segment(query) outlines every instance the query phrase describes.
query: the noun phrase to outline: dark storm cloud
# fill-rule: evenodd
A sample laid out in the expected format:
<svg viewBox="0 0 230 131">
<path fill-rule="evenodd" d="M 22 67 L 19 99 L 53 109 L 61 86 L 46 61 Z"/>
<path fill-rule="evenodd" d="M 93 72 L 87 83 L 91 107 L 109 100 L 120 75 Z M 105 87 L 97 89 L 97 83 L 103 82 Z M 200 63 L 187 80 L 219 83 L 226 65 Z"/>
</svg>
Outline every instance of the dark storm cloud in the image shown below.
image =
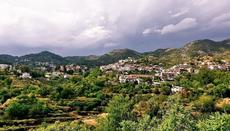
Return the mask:
<svg viewBox="0 0 230 131">
<path fill-rule="evenodd" d="M 99 54 L 115 48 L 128 48 L 135 49 L 139 51 L 144 51 L 153 50 L 158 48 L 179 47 L 192 40 L 199 39 L 209 38 L 218 40 L 230 37 L 230 8 L 227 6 L 230 5 L 230 0 L 160 0 L 96 0 L 41 0 L 37 1 L 25 0 L 0 0 L 0 53 L 22 54 L 44 50 L 48 50 L 65 55 L 76 55 Z"/>
</svg>

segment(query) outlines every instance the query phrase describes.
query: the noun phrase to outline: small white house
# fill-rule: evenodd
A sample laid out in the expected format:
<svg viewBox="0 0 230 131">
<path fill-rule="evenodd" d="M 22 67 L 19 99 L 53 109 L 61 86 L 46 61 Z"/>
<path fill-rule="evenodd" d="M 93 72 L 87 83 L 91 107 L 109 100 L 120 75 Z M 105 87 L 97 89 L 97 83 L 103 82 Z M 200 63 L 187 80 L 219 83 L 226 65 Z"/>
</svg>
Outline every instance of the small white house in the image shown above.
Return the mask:
<svg viewBox="0 0 230 131">
<path fill-rule="evenodd" d="M 208 69 L 213 70 L 217 70 L 218 68 L 218 66 L 216 65 L 210 65 L 209 64 Z"/>
<path fill-rule="evenodd" d="M 31 79 L 33 77 L 29 74 L 31 73 L 24 72 L 26 73 L 22 73 L 22 75 L 20 77 L 24 79 Z"/>
<path fill-rule="evenodd" d="M 5 69 L 10 68 L 10 65 L 4 64 L 0 64 L 0 70 L 7 70 Z"/>
<path fill-rule="evenodd" d="M 174 86 L 171 88 L 171 92 L 174 93 L 182 92 L 183 91 L 183 87 L 178 86 Z"/>
<path fill-rule="evenodd" d="M 60 77 L 61 76 L 61 72 L 52 72 L 51 77 Z"/>
</svg>

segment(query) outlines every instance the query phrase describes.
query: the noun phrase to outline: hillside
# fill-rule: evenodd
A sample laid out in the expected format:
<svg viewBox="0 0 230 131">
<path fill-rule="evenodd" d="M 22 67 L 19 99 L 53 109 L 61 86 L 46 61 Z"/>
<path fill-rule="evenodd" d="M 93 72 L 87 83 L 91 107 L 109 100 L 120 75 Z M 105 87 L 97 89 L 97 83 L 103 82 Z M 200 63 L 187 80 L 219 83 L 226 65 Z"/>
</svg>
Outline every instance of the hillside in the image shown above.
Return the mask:
<svg viewBox="0 0 230 131">
<path fill-rule="evenodd" d="M 114 50 L 110 52 L 99 57 L 98 62 L 101 64 L 106 64 L 115 62 L 121 59 L 125 59 L 129 57 L 135 58 L 139 58 L 141 55 L 140 53 L 133 50 L 127 49 L 117 49 L 115 50 Z"/>
<path fill-rule="evenodd" d="M 230 44 L 227 44 L 228 41 L 225 41 L 217 42 L 210 40 L 206 39 L 204 40 L 200 40 L 191 42 L 187 44 L 182 48 L 181 49 L 183 54 L 187 54 L 185 55 L 192 57 L 201 55 L 206 54 L 210 54 L 221 53 L 227 50 L 230 50 Z"/>
<path fill-rule="evenodd" d="M 88 56 L 78 56 L 66 57 L 66 61 L 67 60 L 71 63 L 81 64 L 90 66 L 99 65 L 103 65 L 113 63 L 121 59 L 125 59 L 129 57 L 135 58 L 139 58 L 141 55 L 142 54 L 133 50 L 127 49 L 116 49 L 112 51 L 100 56 L 96 56 L 92 55 Z"/>
<path fill-rule="evenodd" d="M 4 54 L 3 54 L 1 55 L 0 56 L 0 63 L 3 64 L 11 64 L 15 62 L 18 57 L 13 56 Z"/>
<path fill-rule="evenodd" d="M 225 57 L 229 58 L 228 56 L 230 49 L 230 39 L 225 40 L 217 42 L 211 40 L 205 39 L 203 40 L 197 40 L 186 44 L 182 48 L 178 48 L 156 49 L 158 50 L 148 52 L 140 53 L 136 51 L 128 49 L 118 49 L 112 50 L 112 51 L 100 56 L 93 55 L 87 56 L 75 56 L 63 57 L 47 51 L 45 51 L 35 54 L 31 54 L 19 57 L 12 56 L 8 55 L 0 55 L 0 63 L 10 63 L 8 64 L 16 63 L 34 65 L 35 63 L 44 62 L 48 62 L 50 63 L 59 65 L 60 64 L 66 64 L 70 63 L 89 66 L 97 66 L 104 65 L 116 62 L 121 59 L 125 59 L 129 57 L 136 58 L 144 58 L 154 57 L 154 59 L 149 62 L 154 61 L 154 63 L 161 63 L 165 65 L 172 65 L 182 63 L 197 57 L 208 55 L 217 56 L 218 58 L 222 58 Z"/>
<path fill-rule="evenodd" d="M 154 61 L 158 60 L 156 61 L 159 63 L 161 63 L 167 66 L 168 65 L 169 66 L 182 63 L 193 59 L 197 57 L 201 57 L 207 55 L 211 55 L 215 57 L 222 58 L 227 57 L 229 53 L 228 53 L 230 50 L 230 40 L 228 39 L 229 40 L 220 41 L 218 42 L 206 39 L 202 40 L 199 40 L 187 43 L 186 45 L 181 48 L 161 49 L 156 50 L 152 52 L 148 52 L 144 53 L 145 56 L 143 57 L 147 57 L 147 58 L 151 56 L 157 57 L 157 60 L 155 57 Z"/>
<path fill-rule="evenodd" d="M 72 63 L 81 65 L 94 66 L 102 65 L 107 64 L 113 63 L 121 59 L 125 59 L 129 57 L 137 58 L 141 56 L 141 54 L 135 51 L 128 49 L 117 49 L 100 56 L 91 55 L 89 56 L 75 56 L 63 57 L 58 55 L 51 52 L 45 51 L 38 53 L 34 54 L 30 54 L 19 57 L 16 57 L 8 55 L 0 55 L 0 63 L 14 64 L 15 63 L 23 64 L 34 65 L 37 63 L 46 62 L 59 65 L 60 64 L 65 64 Z"/>
<path fill-rule="evenodd" d="M 31 54 L 20 57 L 19 57 L 18 61 L 19 63 L 28 64 L 35 64 L 37 62 L 48 62 L 54 64 L 66 64 L 67 62 L 67 60 L 66 60 L 62 57 L 53 53 L 46 51 L 41 52 L 36 54 Z"/>
</svg>

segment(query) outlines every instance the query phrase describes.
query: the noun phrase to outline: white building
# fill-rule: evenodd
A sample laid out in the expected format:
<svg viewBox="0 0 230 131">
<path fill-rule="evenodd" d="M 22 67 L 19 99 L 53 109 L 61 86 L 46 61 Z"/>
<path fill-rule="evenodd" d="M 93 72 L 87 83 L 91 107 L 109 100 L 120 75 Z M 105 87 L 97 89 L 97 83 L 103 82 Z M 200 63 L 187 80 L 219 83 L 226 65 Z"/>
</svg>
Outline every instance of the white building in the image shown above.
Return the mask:
<svg viewBox="0 0 230 131">
<path fill-rule="evenodd" d="M 9 66 L 11 65 L 6 64 L 0 64 L 0 70 L 5 70 L 11 67 Z"/>
<path fill-rule="evenodd" d="M 26 73 L 22 73 L 22 75 L 20 77 L 24 79 L 31 79 L 33 77 L 29 74 L 31 73 L 24 72 Z"/>
<path fill-rule="evenodd" d="M 59 77 L 63 74 L 61 72 L 52 72 L 51 77 Z"/>
<path fill-rule="evenodd" d="M 128 76 L 123 75 L 119 77 L 119 82 L 122 83 L 133 83 L 140 84 L 140 79 L 136 77 L 130 76 L 126 75 Z"/>
<path fill-rule="evenodd" d="M 182 92 L 183 91 L 183 87 L 178 86 L 174 86 L 171 88 L 171 92 L 174 93 Z"/>
</svg>

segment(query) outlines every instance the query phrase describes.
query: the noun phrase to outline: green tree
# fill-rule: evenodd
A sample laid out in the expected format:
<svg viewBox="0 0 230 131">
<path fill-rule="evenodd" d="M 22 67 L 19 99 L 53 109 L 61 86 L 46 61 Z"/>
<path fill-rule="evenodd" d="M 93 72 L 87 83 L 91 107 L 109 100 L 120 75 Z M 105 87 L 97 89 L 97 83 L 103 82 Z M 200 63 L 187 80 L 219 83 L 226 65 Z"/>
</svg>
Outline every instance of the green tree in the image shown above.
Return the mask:
<svg viewBox="0 0 230 131">
<path fill-rule="evenodd" d="M 5 110 L 5 115 L 9 118 L 31 118 L 39 116 L 40 117 L 47 115 L 50 111 L 50 110 L 45 104 L 41 102 L 33 96 L 18 96 Z"/>
<path fill-rule="evenodd" d="M 133 115 L 132 114 L 132 102 L 129 97 L 125 97 L 121 95 L 117 95 L 119 96 L 114 96 L 112 100 L 108 103 L 108 107 L 106 109 L 107 113 L 108 111 L 108 116 L 100 123 L 98 128 L 97 129 L 97 130 L 104 131 L 112 131 L 117 130 L 120 126 L 120 122 L 124 120 L 129 120 L 131 119 Z"/>
<path fill-rule="evenodd" d="M 156 126 L 156 121 L 157 123 L 156 119 L 150 119 L 152 118 L 148 115 L 145 116 L 137 121 L 137 122 L 129 120 L 123 121 L 120 123 L 121 127 L 121 130 L 124 131 L 144 131 L 155 130 Z"/>
<path fill-rule="evenodd" d="M 193 106 L 194 106 L 196 110 L 203 112 L 210 112 L 215 110 L 215 104 L 214 100 L 212 96 L 208 96 L 205 95 L 201 96 L 200 96 L 198 100 L 195 101 Z"/>
<path fill-rule="evenodd" d="M 224 114 L 216 113 L 212 115 L 207 119 L 200 120 L 197 124 L 198 129 L 201 131 L 229 131 L 230 129 L 230 115 L 228 114 Z"/>
<path fill-rule="evenodd" d="M 22 65 L 20 68 L 21 71 L 24 72 L 30 72 L 31 70 L 29 69 L 31 68 L 25 65 Z"/>
<path fill-rule="evenodd" d="M 160 92 L 164 95 L 170 95 L 171 91 L 170 87 L 166 86 L 164 86 L 160 88 Z"/>
<path fill-rule="evenodd" d="M 13 103 L 8 107 L 6 108 L 5 112 L 7 117 L 10 118 L 23 118 L 27 116 L 30 108 L 30 106 L 28 106 L 28 105 L 15 102 Z"/>
<path fill-rule="evenodd" d="M 34 70 L 32 71 L 31 72 L 31 76 L 34 78 L 44 77 L 45 75 L 45 73 L 40 71 L 36 71 Z"/>
<path fill-rule="evenodd" d="M 227 84 L 221 84 L 217 85 L 214 89 L 213 87 L 213 95 L 216 97 L 223 97 L 221 98 L 226 97 L 230 95 L 230 90 Z"/>
<path fill-rule="evenodd" d="M 158 125 L 157 131 L 179 131 L 183 130 L 190 131 L 196 130 L 195 123 L 195 121 L 188 111 L 185 110 L 182 105 L 181 105 L 177 103 L 173 105 L 171 110 L 167 112 L 159 126 Z"/>
</svg>

